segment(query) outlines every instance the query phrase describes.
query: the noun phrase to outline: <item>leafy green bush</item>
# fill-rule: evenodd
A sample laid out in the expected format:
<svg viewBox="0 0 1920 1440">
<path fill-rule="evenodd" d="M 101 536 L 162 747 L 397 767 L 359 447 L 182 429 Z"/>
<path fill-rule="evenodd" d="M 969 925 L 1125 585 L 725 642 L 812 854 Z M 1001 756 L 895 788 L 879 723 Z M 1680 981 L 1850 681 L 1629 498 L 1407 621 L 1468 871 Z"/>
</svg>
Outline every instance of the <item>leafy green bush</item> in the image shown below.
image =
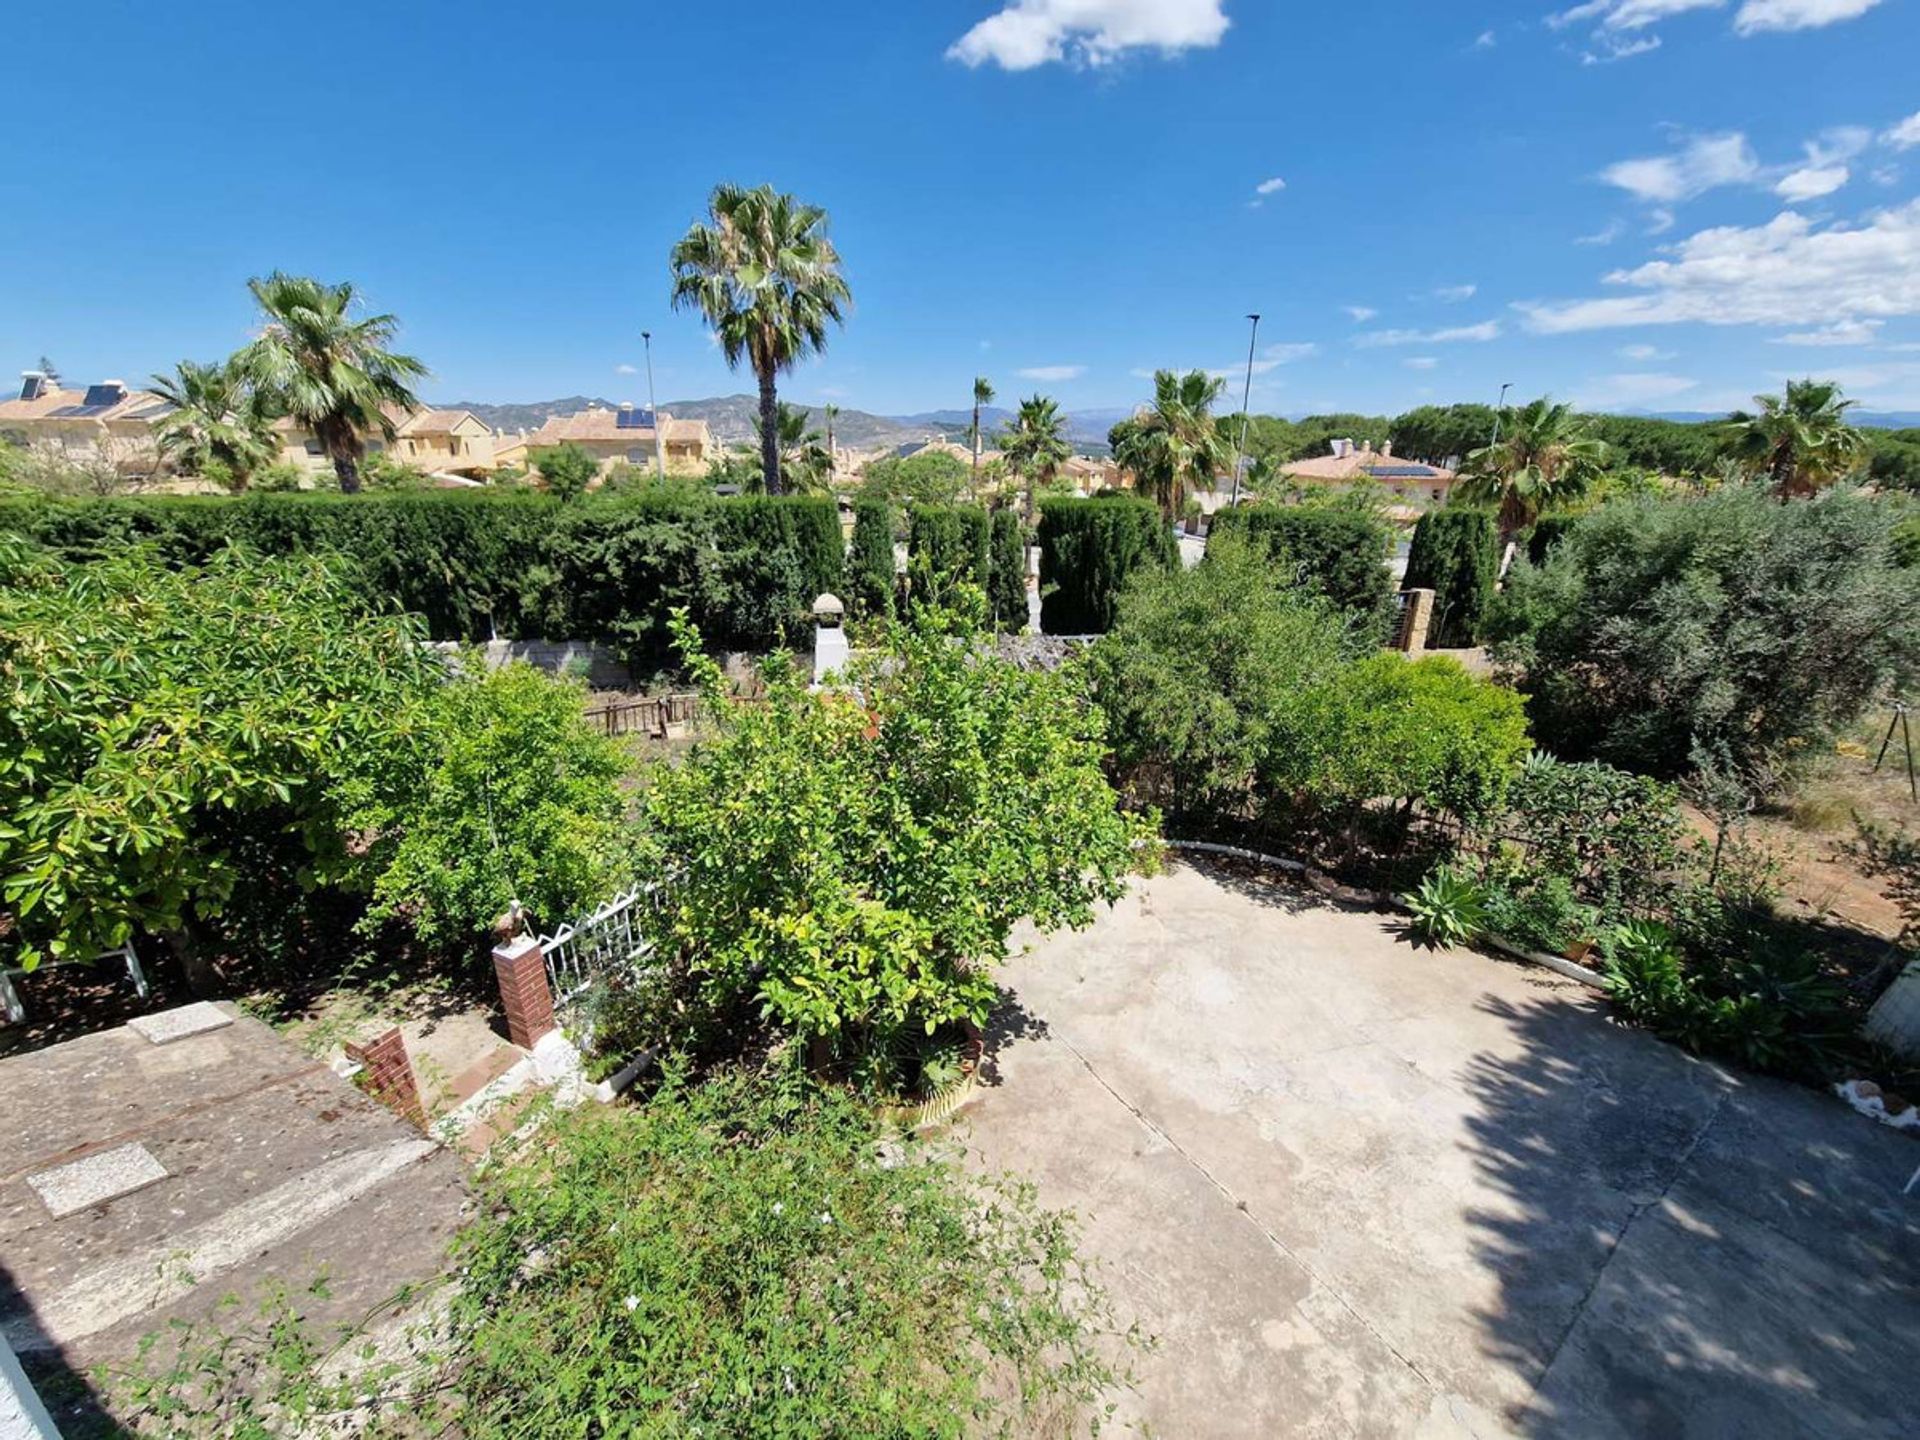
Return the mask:
<svg viewBox="0 0 1920 1440">
<path fill-rule="evenodd" d="M 909 457 L 886 456 L 865 465 L 860 493 L 864 497 L 899 504 L 903 503 L 945 506 L 955 504 L 969 484 L 970 467 L 959 458 L 943 450 L 923 450 Z"/>
<path fill-rule="evenodd" d="M 1488 885 L 1486 900 L 1486 931 L 1525 949 L 1560 955 L 1578 941 L 1592 938 L 1599 917 L 1597 909 L 1580 901 L 1569 878 L 1558 874 L 1528 875 L 1523 872 Z"/>
<path fill-rule="evenodd" d="M 550 494 L 562 502 L 579 499 L 599 473 L 599 462 L 593 454 L 577 443 L 567 442 L 537 455 L 533 464 Z"/>
<path fill-rule="evenodd" d="M 223 552 L 199 569 L 170 569 L 138 548 L 92 564 L 27 570 L 0 592 L 0 798 L 0 897 L 10 921 L 11 963 L 90 957 L 141 932 L 178 932 L 219 910 L 261 856 L 337 881 L 360 865 L 344 844 L 341 789 L 351 775 L 379 785 L 394 754 L 396 717 L 412 713 L 438 683 L 438 667 L 416 646 L 413 622 L 368 602 L 350 580 L 311 557 L 261 561 Z"/>
<path fill-rule="evenodd" d="M 350 831 L 373 836 L 373 900 L 368 922 L 403 917 L 427 941 L 463 941 L 481 932 L 517 900 L 537 926 L 552 927 L 606 899 L 632 875 L 617 781 L 626 765 L 617 743 L 586 724 L 581 687 L 515 663 L 475 679 L 460 679 L 435 689 L 416 715 L 394 718 L 408 745 L 407 759 L 359 776 L 343 787 L 344 820 Z"/>
<path fill-rule="evenodd" d="M 1482 891 L 1474 882 L 1450 866 L 1442 865 L 1430 872 L 1415 890 L 1400 898 L 1412 914 L 1412 930 L 1419 940 L 1432 947 L 1469 945 L 1486 929 L 1487 919 Z"/>
<path fill-rule="evenodd" d="M 854 504 L 855 521 L 851 547 L 847 562 L 847 597 L 852 613 L 858 616 L 891 616 L 894 607 L 895 593 L 894 521 L 892 507 L 883 500 L 862 498 Z"/>
<path fill-rule="evenodd" d="M 987 513 L 979 508 L 917 505 L 909 506 L 908 567 L 910 589 L 914 605 L 950 605 L 956 584 L 970 585 L 984 593 L 988 588 L 990 557 L 989 524 Z"/>
<path fill-rule="evenodd" d="M 1038 533 L 1040 556 L 1041 630 L 1049 635 L 1103 634 L 1113 623 L 1121 591 L 1134 572 L 1177 564 L 1176 542 L 1156 507 L 1145 501 L 1120 498 L 1078 499 L 1052 498 L 1041 503 Z"/>
<path fill-rule="evenodd" d="M 1674 897 L 1687 831 L 1676 789 L 1662 782 L 1593 762 L 1567 763 L 1541 753 L 1528 759 L 1511 784 L 1503 833 L 1519 844 L 1530 871 L 1563 877 L 1612 919 L 1643 917 L 1666 910 Z"/>
<path fill-rule="evenodd" d="M 1377 643 L 1384 639 L 1391 617 L 1394 588 L 1386 563 L 1391 546 L 1391 532 L 1375 515 L 1346 506 L 1282 506 L 1265 504 L 1224 511 L 1214 517 L 1212 535 L 1241 534 L 1260 547 L 1291 581 L 1322 594 L 1339 609 L 1355 618 L 1365 634 Z"/>
<path fill-rule="evenodd" d="M 995 629 L 1015 633 L 1025 630 L 1030 618 L 1026 580 L 1026 558 L 1025 529 L 1016 513 L 1010 509 L 1001 509 L 992 515 L 989 570 L 989 610 Z"/>
<path fill-rule="evenodd" d="M 1483 615 L 1492 602 L 1498 566 L 1497 538 L 1493 514 L 1483 510 L 1449 506 L 1424 513 L 1416 527 L 1411 544 L 1404 583 L 1407 588 L 1428 588 L 1436 592 L 1429 642 L 1442 648 L 1474 645 Z"/>
<path fill-rule="evenodd" d="M 1894 563 L 1891 507 L 1845 491 L 1785 505 L 1750 487 L 1725 487 L 1701 498 L 1617 500 L 1582 518 L 1540 567 L 1519 566 L 1496 605 L 1490 626 L 1497 660 L 1523 675 L 1537 732 L 1558 753 L 1596 757 L 1657 775 L 1683 774 L 1697 747 L 1722 753 L 1736 764 L 1822 742 L 1854 722 L 1870 704 L 1920 671 L 1920 573 Z"/>
<path fill-rule="evenodd" d="M 846 690 L 812 693 L 803 675 L 771 668 L 765 703 L 727 706 L 716 669 L 697 655 L 698 638 L 683 621 L 681 644 L 725 720 L 719 737 L 657 775 L 644 798 L 644 836 L 658 873 L 673 876 L 663 925 L 670 950 L 689 956 L 698 1001 L 719 1012 L 752 1000 L 776 1024 L 815 1037 L 850 1029 L 883 1044 L 890 1031 L 984 1018 L 996 992 L 991 974 L 1015 923 L 1030 919 L 1042 930 L 1091 922 L 1095 902 L 1117 899 L 1153 819 L 1123 816 L 1099 766 L 1104 747 L 1099 713 L 1085 703 L 1077 672 L 1032 672 L 992 656 L 972 628 L 936 611 L 922 610 L 911 627 L 894 625 L 876 649 L 855 653 Z"/>
</svg>

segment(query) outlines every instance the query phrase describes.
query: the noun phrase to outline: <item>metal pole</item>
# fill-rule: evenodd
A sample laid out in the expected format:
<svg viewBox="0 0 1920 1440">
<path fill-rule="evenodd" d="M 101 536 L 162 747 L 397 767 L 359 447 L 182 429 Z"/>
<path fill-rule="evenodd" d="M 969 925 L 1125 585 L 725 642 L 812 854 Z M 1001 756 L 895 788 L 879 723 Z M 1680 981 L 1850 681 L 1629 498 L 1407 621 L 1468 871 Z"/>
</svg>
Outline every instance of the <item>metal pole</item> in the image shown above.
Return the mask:
<svg viewBox="0 0 1920 1440">
<path fill-rule="evenodd" d="M 655 442 L 657 475 L 663 483 L 665 479 L 664 458 L 665 437 L 663 424 L 655 402 L 654 384 L 651 358 L 650 331 L 643 331 L 642 336 L 645 347 L 649 402 L 649 409 L 653 419 Z"/>
<path fill-rule="evenodd" d="M 1258 323 L 1261 317 L 1256 312 L 1246 316 L 1251 321 L 1248 356 L 1243 399 L 1242 425 L 1236 455 L 1230 508 L 1237 508 L 1240 492 L 1242 471 L 1245 464 L 1245 454 L 1250 421 L 1250 389 Z"/>
<path fill-rule="evenodd" d="M 1501 418 L 1504 410 L 1504 396 L 1511 387 L 1512 382 L 1504 382 L 1501 387 L 1495 413 L 1492 435 L 1490 445 L 1497 445 L 1499 439 Z"/>
</svg>

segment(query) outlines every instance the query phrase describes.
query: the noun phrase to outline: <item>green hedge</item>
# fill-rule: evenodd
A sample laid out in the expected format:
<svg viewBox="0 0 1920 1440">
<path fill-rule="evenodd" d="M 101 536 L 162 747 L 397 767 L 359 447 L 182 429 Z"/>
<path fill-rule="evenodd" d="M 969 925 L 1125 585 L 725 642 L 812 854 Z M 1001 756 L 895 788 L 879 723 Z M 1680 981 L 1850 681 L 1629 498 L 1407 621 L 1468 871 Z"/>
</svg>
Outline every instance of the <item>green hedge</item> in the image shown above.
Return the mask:
<svg viewBox="0 0 1920 1440">
<path fill-rule="evenodd" d="M 850 553 L 847 560 L 847 601 L 856 616 L 884 616 L 892 613 L 895 596 L 894 515 L 892 507 L 884 500 L 868 498 L 857 501 L 854 508 L 855 522 Z"/>
<path fill-rule="evenodd" d="M 1264 549 L 1273 563 L 1292 571 L 1300 583 L 1314 589 L 1359 621 L 1363 628 L 1383 639 L 1392 613 L 1394 584 L 1386 565 L 1392 535 L 1383 523 L 1360 511 L 1334 507 L 1261 505 L 1223 511 L 1214 517 L 1210 535 L 1240 534 Z"/>
<path fill-rule="evenodd" d="M 1416 526 L 1409 554 L 1405 582 L 1406 588 L 1426 588 L 1436 592 L 1429 642 L 1436 647 L 1464 647 L 1474 645 L 1481 624 L 1494 596 L 1497 573 L 1497 531 L 1493 514 L 1484 510 L 1451 506 L 1426 512 Z"/>
<path fill-rule="evenodd" d="M 1042 502 L 1039 529 L 1042 632 L 1057 635 L 1105 633 L 1113 623 L 1119 594 L 1132 574 L 1148 566 L 1177 564 L 1177 549 L 1170 529 L 1153 503 L 1129 498 L 1052 499 Z"/>
<path fill-rule="evenodd" d="M 1529 562 L 1537 566 L 1543 564 L 1549 551 L 1569 533 L 1581 517 L 1573 515 L 1547 515 L 1538 518 L 1526 536 L 1525 553 Z"/>
<path fill-rule="evenodd" d="M 170 563 L 195 564 L 230 542 L 277 554 L 332 550 L 344 558 L 365 587 L 424 617 L 434 639 L 593 639 L 621 646 L 641 669 L 669 660 L 665 620 L 672 607 L 686 605 L 711 642 L 730 645 L 805 644 L 813 598 L 844 586 L 845 560 L 835 501 L 810 497 L 744 497 L 718 501 L 698 493 L 652 492 L 592 496 L 565 504 L 537 491 L 341 494 L 262 494 L 235 497 L 169 497 L 72 500 L 32 495 L 0 496 L 0 531 L 19 532 L 62 554 L 85 558 L 148 542 Z"/>
<path fill-rule="evenodd" d="M 1017 634 L 1024 630 L 1030 618 L 1026 585 L 1025 531 L 1019 516 L 1010 508 L 993 512 L 991 527 L 989 577 L 989 607 L 994 628 Z"/>
<path fill-rule="evenodd" d="M 909 582 L 916 601 L 941 599 L 957 583 L 966 583 L 985 591 L 988 583 L 990 555 L 989 522 L 986 512 L 976 507 L 916 505 L 909 506 Z"/>
</svg>

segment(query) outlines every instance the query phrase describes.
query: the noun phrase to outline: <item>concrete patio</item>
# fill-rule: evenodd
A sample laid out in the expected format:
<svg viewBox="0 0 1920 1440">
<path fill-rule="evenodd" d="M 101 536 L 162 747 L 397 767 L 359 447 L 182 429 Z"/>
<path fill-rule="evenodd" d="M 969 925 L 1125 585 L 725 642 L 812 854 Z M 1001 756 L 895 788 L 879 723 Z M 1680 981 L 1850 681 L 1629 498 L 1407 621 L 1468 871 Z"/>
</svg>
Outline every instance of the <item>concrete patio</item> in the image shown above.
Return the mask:
<svg viewBox="0 0 1920 1440">
<path fill-rule="evenodd" d="M 1573 981 L 1473 953 L 1415 950 L 1387 917 L 1338 909 L 1290 885 L 1234 870 L 1178 866 L 1137 888 L 1089 931 L 1047 939 L 1006 971 L 1016 1004 L 1000 1018 L 997 1075 L 960 1130 L 977 1164 L 1031 1175 L 1046 1202 L 1075 1209 L 1120 1312 L 1158 1338 L 1121 1413 L 1165 1436 L 1910 1437 L 1920 1432 L 1913 1357 L 1920 1354 L 1920 1196 L 1900 1196 L 1920 1147 L 1811 1090 L 1720 1069 L 1607 1019 L 1605 1003 Z"/>
</svg>

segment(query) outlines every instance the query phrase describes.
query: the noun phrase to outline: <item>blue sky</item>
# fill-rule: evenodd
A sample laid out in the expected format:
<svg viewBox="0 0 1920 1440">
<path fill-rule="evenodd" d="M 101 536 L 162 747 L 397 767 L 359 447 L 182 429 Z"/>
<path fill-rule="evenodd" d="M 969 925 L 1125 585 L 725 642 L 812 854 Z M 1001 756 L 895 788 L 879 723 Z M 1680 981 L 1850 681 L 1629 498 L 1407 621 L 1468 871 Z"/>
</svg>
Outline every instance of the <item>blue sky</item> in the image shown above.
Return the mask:
<svg viewBox="0 0 1920 1440">
<path fill-rule="evenodd" d="M 432 367 L 431 398 L 509 401 L 583 392 L 644 400 L 639 330 L 652 329 L 660 399 L 749 390 L 751 377 L 729 375 L 696 316 L 668 312 L 666 253 L 718 179 L 773 183 L 828 207 L 857 303 L 827 355 L 784 382 L 791 397 L 890 412 L 965 405 L 974 374 L 991 376 L 1003 397 L 1043 389 L 1073 409 L 1131 404 L 1154 366 L 1206 366 L 1240 375 L 1250 310 L 1261 311 L 1256 409 L 1392 411 L 1427 400 L 1492 399 L 1501 383 L 1616 409 L 1723 409 L 1794 374 L 1834 375 L 1873 407 L 1920 408 L 1920 5 L 1916 0 L 1596 0 L 1555 11 L 1541 4 L 1366 0 L 1335 6 L 1256 0 L 925 0 L 910 4 L 336 4 L 288 12 L 262 4 L 40 6 L 11 25 L 11 145 L 0 188 L 0 364 L 23 369 L 47 353 L 70 379 L 136 376 L 239 344 L 252 321 L 244 280 L 274 267 L 355 281 Z"/>
</svg>

